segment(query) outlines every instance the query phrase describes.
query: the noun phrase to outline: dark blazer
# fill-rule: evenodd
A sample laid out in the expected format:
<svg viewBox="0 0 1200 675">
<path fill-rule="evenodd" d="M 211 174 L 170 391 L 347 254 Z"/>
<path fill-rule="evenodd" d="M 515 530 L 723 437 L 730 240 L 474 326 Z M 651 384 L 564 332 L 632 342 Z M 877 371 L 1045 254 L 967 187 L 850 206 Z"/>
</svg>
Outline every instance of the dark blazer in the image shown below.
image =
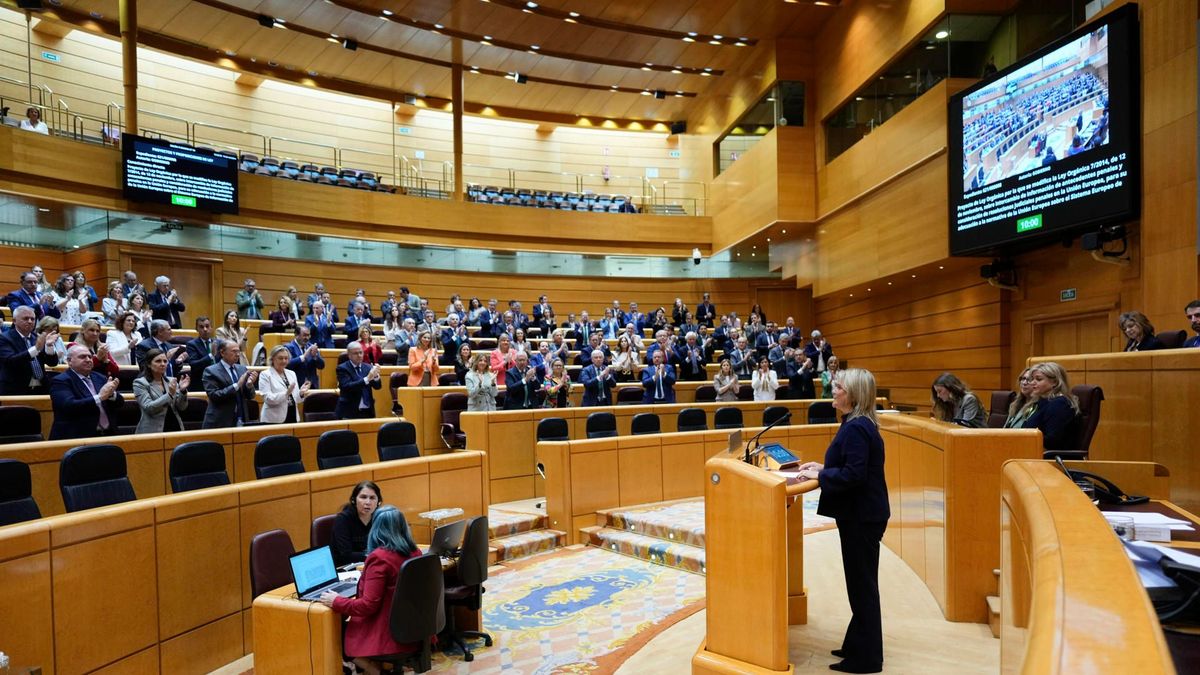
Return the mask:
<svg viewBox="0 0 1200 675">
<path fill-rule="evenodd" d="M 54 418 L 50 433 L 49 440 L 96 437 L 100 420 L 100 410 L 93 396 L 81 379 L 74 371 L 69 370 L 55 376 L 51 381 L 50 392 Z M 102 402 L 108 419 L 109 431 L 115 430 L 117 423 L 117 413 L 123 402 L 121 394 L 115 392 L 111 398 Z M 97 392 L 106 384 L 108 378 L 94 372 L 88 376 Z"/>
<path fill-rule="evenodd" d="M 317 371 L 322 370 L 326 366 L 323 358 L 318 351 L 314 359 L 303 359 L 304 349 L 294 340 L 284 345 L 291 356 L 287 368 L 295 373 L 300 385 L 307 381 L 313 389 L 319 388 L 319 375 Z"/>
<path fill-rule="evenodd" d="M 361 319 L 353 315 L 348 316 L 345 322 L 343 329 L 349 340 L 353 341 L 358 339 L 358 331 L 362 324 L 370 325 L 370 317 L 365 314 Z"/>
<path fill-rule="evenodd" d="M 610 372 L 609 376 L 603 379 L 599 376 L 602 369 L 597 369 L 594 365 L 590 364 L 581 371 L 580 381 L 584 388 L 582 399 L 582 406 L 590 406 L 611 405 L 615 404 L 612 395 L 612 391 L 616 384 L 615 376 Z"/>
<path fill-rule="evenodd" d="M 824 362 L 827 366 L 829 360 L 833 355 L 833 351 L 830 343 L 826 340 L 822 349 L 818 351 L 814 342 L 810 342 L 804 346 L 804 353 L 806 357 L 811 359 L 815 368 L 819 362 L 819 357 L 824 356 Z"/>
<path fill-rule="evenodd" d="M 166 376 L 171 377 L 176 377 L 180 375 L 176 370 L 176 364 L 174 360 L 174 355 L 177 355 L 179 349 L 187 349 L 187 346 L 181 346 L 170 343 L 165 343 L 165 350 L 160 344 L 158 340 L 150 336 L 138 343 L 134 348 L 134 354 L 136 365 L 142 366 L 146 355 L 151 349 L 161 349 L 168 355 L 168 362 Z M 201 371 L 193 371 L 193 373 L 197 373 Z"/>
<path fill-rule="evenodd" d="M 305 319 L 305 324 L 310 330 L 310 340 L 319 346 L 319 348 L 334 348 L 333 335 L 336 321 L 327 314 L 323 315 L 324 325 L 318 325 L 318 318 L 313 314 L 309 314 Z"/>
<path fill-rule="evenodd" d="M 1075 449 L 1078 432 L 1079 416 L 1064 395 L 1038 401 L 1035 410 L 1021 427 L 1027 429 L 1036 428 L 1042 432 L 1044 450 L 1060 450 Z"/>
<path fill-rule="evenodd" d="M 1164 348 L 1162 344 L 1157 337 L 1151 336 L 1144 339 L 1135 349 L 1132 340 L 1128 340 L 1123 350 L 1127 352 L 1132 351 L 1148 351 L 1159 350 Z"/>
<path fill-rule="evenodd" d="M 33 375 L 32 359 L 28 353 L 29 346 L 21 335 L 14 328 L 10 327 L 0 335 L 0 395 L 30 395 L 33 391 L 30 386 Z M 37 354 L 36 360 L 42 365 L 42 384 L 47 382 L 54 376 L 47 369 L 58 364 L 57 354 L 47 354 L 43 350 Z"/>
<path fill-rule="evenodd" d="M 458 352 L 462 345 L 470 342 L 469 334 L 464 330 L 460 333 L 448 327 L 441 331 L 437 338 L 442 346 L 443 351 L 441 357 L 441 363 L 444 365 L 453 365 L 457 360 L 458 356 Z"/>
<path fill-rule="evenodd" d="M 690 348 L 685 341 L 676 348 L 676 359 L 679 364 L 679 378 L 685 381 L 699 381 L 708 379 L 706 368 L 707 357 L 701 344 L 697 342 L 695 348 L 697 357 L 694 365 L 690 358 Z"/>
<path fill-rule="evenodd" d="M 356 511 L 351 505 L 347 503 L 337 515 L 332 530 L 331 548 L 335 566 L 340 566 L 365 561 L 367 554 L 366 548 L 369 526 L 363 524 Z"/>
<path fill-rule="evenodd" d="M 816 399 L 816 394 L 814 380 L 815 370 L 806 370 L 802 367 L 797 367 L 794 361 L 788 363 L 788 397 L 792 399 Z"/>
<path fill-rule="evenodd" d="M 187 360 L 192 374 L 201 374 L 208 366 L 213 365 L 216 361 L 212 354 L 211 346 L 215 345 L 216 338 L 208 338 L 209 346 L 206 346 L 201 338 L 198 337 L 191 340 L 186 344 Z"/>
<path fill-rule="evenodd" d="M 4 304 L 14 311 L 19 307 L 24 306 L 29 306 L 34 310 L 36 318 L 39 320 L 48 314 L 53 317 L 57 318 L 61 315 L 55 306 L 51 305 L 44 305 L 35 298 L 27 295 L 23 289 L 17 289 L 7 294 L 4 299 Z"/>
<path fill-rule="evenodd" d="M 643 396 L 643 403 L 647 404 L 662 403 L 675 403 L 675 393 L 673 387 L 676 380 L 674 367 L 668 364 L 665 367 L 662 383 L 663 398 L 659 399 L 655 398 L 657 393 L 658 386 L 654 378 L 655 369 L 651 363 L 642 372 L 642 383 L 645 390 Z"/>
<path fill-rule="evenodd" d="M 236 426 L 239 414 L 243 424 L 253 421 L 248 416 L 245 402 L 255 398 L 256 388 L 248 383 L 239 391 L 235 380 L 231 380 L 227 365 L 221 360 L 204 370 L 202 378 L 204 389 L 208 397 L 208 405 L 202 425 L 203 429 L 232 427 Z M 235 373 L 240 378 L 246 367 L 239 364 L 234 364 Z"/>
<path fill-rule="evenodd" d="M 538 391 L 541 387 L 541 382 L 536 379 L 532 381 L 526 381 L 521 371 L 514 367 L 506 371 L 506 385 L 507 393 L 505 403 L 505 409 L 512 410 L 534 408 L 539 407 Z"/>
<path fill-rule="evenodd" d="M 712 329 L 716 315 L 715 305 L 710 302 L 702 302 L 698 304 L 694 313 L 695 321 Z"/>
<path fill-rule="evenodd" d="M 382 389 L 382 377 L 370 383 L 365 382 L 365 377 L 372 367 L 364 361 L 357 369 L 353 363 L 347 360 L 336 368 L 339 391 L 339 396 L 335 411 L 337 418 L 342 419 L 371 418 L 375 415 L 372 389 Z M 368 408 L 360 410 L 360 404 L 365 398 Z"/>
<path fill-rule="evenodd" d="M 884 471 L 884 442 L 876 426 L 868 417 L 860 416 L 843 422 L 826 452 L 824 466 L 818 475 L 821 491 L 818 507 L 818 514 L 853 523 L 884 523 L 891 517 Z"/>
<path fill-rule="evenodd" d="M 161 293 L 156 290 L 147 295 L 147 303 L 151 310 L 153 319 L 167 321 L 173 329 L 177 329 L 181 328 L 180 314 L 186 310 L 185 305 L 178 298 L 173 302 L 168 303 Z"/>
</svg>

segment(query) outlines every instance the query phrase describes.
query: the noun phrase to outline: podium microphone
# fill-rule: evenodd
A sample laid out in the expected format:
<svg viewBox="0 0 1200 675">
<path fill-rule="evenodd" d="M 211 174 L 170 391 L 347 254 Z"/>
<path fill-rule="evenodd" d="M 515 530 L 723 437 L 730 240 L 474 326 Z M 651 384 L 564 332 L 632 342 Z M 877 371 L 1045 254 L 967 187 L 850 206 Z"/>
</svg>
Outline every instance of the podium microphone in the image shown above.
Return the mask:
<svg viewBox="0 0 1200 675">
<path fill-rule="evenodd" d="M 752 455 L 750 448 L 751 443 L 755 444 L 755 452 L 757 452 L 758 447 L 758 439 L 769 430 L 786 421 L 790 420 L 792 413 L 789 411 L 765 427 L 747 442 L 744 452 L 744 462 L 748 464 L 753 464 Z"/>
</svg>

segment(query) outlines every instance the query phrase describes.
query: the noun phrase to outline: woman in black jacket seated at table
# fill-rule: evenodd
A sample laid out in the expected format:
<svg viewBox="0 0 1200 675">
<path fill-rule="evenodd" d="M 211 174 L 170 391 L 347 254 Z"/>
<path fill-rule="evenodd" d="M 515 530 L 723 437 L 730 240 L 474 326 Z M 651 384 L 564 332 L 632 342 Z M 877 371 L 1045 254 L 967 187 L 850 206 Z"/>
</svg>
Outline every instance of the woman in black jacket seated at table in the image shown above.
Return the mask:
<svg viewBox="0 0 1200 675">
<path fill-rule="evenodd" d="M 1146 316 L 1139 311 L 1123 312 L 1118 319 L 1118 325 L 1123 334 L 1129 339 L 1123 351 L 1127 352 L 1159 350 L 1163 348 L 1162 344 L 1155 336 L 1155 329 Z"/>
<path fill-rule="evenodd" d="M 1032 412 L 1023 423 L 1022 428 L 1036 428 L 1042 432 L 1044 450 L 1073 450 L 1078 436 L 1079 412 L 1078 399 L 1071 393 L 1067 372 L 1056 362 L 1045 362 L 1032 366 L 1029 371 Z"/>
<path fill-rule="evenodd" d="M 361 481 L 353 488 L 350 500 L 337 515 L 333 528 L 331 547 L 335 565 L 340 566 L 365 561 L 367 554 L 367 541 L 371 520 L 382 499 L 380 488 L 372 481 Z"/>
</svg>

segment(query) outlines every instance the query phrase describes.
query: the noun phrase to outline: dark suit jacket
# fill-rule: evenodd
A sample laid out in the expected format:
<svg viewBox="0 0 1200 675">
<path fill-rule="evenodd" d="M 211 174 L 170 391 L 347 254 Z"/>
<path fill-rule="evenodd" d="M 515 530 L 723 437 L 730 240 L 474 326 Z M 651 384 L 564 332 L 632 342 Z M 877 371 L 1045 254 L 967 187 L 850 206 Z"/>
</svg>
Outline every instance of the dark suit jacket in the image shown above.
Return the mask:
<svg viewBox="0 0 1200 675">
<path fill-rule="evenodd" d="M 310 341 L 318 345 L 319 348 L 330 348 L 334 348 L 333 335 L 336 322 L 327 315 L 322 315 L 324 320 L 323 326 L 318 327 L 318 321 L 316 315 L 310 314 L 305 319 L 305 325 L 310 329 Z"/>
<path fill-rule="evenodd" d="M 26 295 L 23 289 L 17 289 L 7 294 L 4 299 L 4 304 L 14 311 L 19 307 L 24 306 L 29 306 L 34 310 L 36 318 L 39 320 L 47 314 L 47 307 Z M 49 305 L 49 315 L 58 318 L 60 314 L 56 307 Z"/>
<path fill-rule="evenodd" d="M 156 290 L 147 295 L 147 302 L 152 312 L 152 319 L 167 321 L 173 329 L 177 329 L 181 328 L 180 314 L 186 310 L 185 305 L 177 297 L 174 302 L 168 303 L 161 293 Z"/>
<path fill-rule="evenodd" d="M 157 340 L 151 337 L 143 340 L 134 347 L 134 353 L 136 365 L 141 366 L 148 351 L 152 349 L 161 348 Z M 167 377 L 176 377 L 181 374 L 177 372 L 176 364 L 172 355 L 177 353 L 177 349 L 186 349 L 189 347 L 167 343 L 164 351 L 168 357 Z M 201 371 L 193 371 L 193 373 L 198 373 Z"/>
<path fill-rule="evenodd" d="M 245 402 L 255 398 L 255 387 L 248 383 L 239 391 L 236 381 L 230 378 L 227 365 L 221 360 L 205 369 L 202 377 L 204 389 L 208 397 L 208 405 L 202 425 L 203 429 L 235 427 L 240 413 L 243 424 L 254 421 L 249 419 Z M 238 378 L 246 370 L 245 366 L 234 364 L 234 368 Z"/>
<path fill-rule="evenodd" d="M 100 418 L 100 410 L 93 396 L 81 379 L 74 371 L 69 370 L 55 376 L 51 381 L 50 392 L 54 415 L 54 419 L 50 434 L 49 440 L 84 438 L 96 436 Z M 115 392 L 111 398 L 103 402 L 110 430 L 115 429 L 117 422 L 117 412 L 122 405 L 123 399 L 119 393 Z M 106 384 L 107 378 L 93 371 L 89 377 L 97 392 Z"/>
<path fill-rule="evenodd" d="M 374 403 L 372 389 L 382 389 L 382 377 L 368 384 L 364 379 L 372 366 L 364 361 L 357 369 L 352 362 L 347 361 L 337 366 L 336 371 L 339 390 L 339 397 L 335 410 L 336 416 L 340 419 L 350 419 L 362 417 L 364 413 L 359 412 L 365 391 L 366 401 L 368 408 L 366 412 L 367 416 L 374 417 Z"/>
<path fill-rule="evenodd" d="M 643 396 L 643 403 L 647 404 L 660 403 L 675 403 L 675 393 L 673 387 L 676 380 L 674 367 L 669 364 L 665 366 L 664 374 L 662 381 L 663 398 L 659 399 L 655 398 L 657 393 L 657 384 L 654 379 L 655 369 L 652 364 L 642 370 L 642 383 L 645 390 Z"/>
<path fill-rule="evenodd" d="M 1023 424 L 1022 428 L 1036 428 L 1042 432 L 1044 449 L 1049 450 L 1062 450 L 1075 449 L 1078 432 L 1079 417 L 1067 398 L 1063 395 L 1039 401 L 1035 410 Z"/>
<path fill-rule="evenodd" d="M 31 393 L 30 382 L 33 375 L 32 360 L 28 353 L 29 347 L 24 338 L 12 326 L 0 334 L 0 395 L 27 395 Z M 46 354 L 43 350 L 37 354 L 37 360 L 42 366 L 43 375 L 42 382 L 48 382 L 53 375 L 46 368 L 59 364 L 57 354 Z"/>
<path fill-rule="evenodd" d="M 794 361 L 789 363 L 788 368 L 788 386 L 789 390 L 788 394 L 790 399 L 815 399 L 816 395 L 814 381 L 815 370 L 804 370 L 803 367 L 796 367 Z"/>
<path fill-rule="evenodd" d="M 826 452 L 824 466 L 817 477 L 822 488 L 817 513 L 843 521 L 858 523 L 884 523 L 891 517 L 884 471 L 884 442 L 875 424 L 868 417 L 858 416 L 842 424 Z"/>
<path fill-rule="evenodd" d="M 505 404 L 505 408 L 510 410 L 519 409 L 535 408 L 539 406 L 537 393 L 541 386 L 541 382 L 536 379 L 530 382 L 525 380 L 521 371 L 514 367 L 506 371 L 506 384 L 507 392 Z"/>
<path fill-rule="evenodd" d="M 294 340 L 284 345 L 291 356 L 287 368 L 295 372 L 300 385 L 307 381 L 311 388 L 319 388 L 319 375 L 317 371 L 324 369 L 325 363 L 319 352 L 313 359 L 302 359 L 304 351 Z"/>
<path fill-rule="evenodd" d="M 352 315 L 348 316 L 343 329 L 349 340 L 353 341 L 358 339 L 358 330 L 362 324 L 370 325 L 370 319 L 366 314 L 360 319 Z"/>
<path fill-rule="evenodd" d="M 584 388 L 582 400 L 582 406 L 612 405 L 616 403 L 613 398 L 612 391 L 616 384 L 615 376 L 611 372 L 606 379 L 601 379 L 599 375 L 603 368 L 599 369 L 590 364 L 581 371 L 580 381 Z M 603 400 L 599 397 L 603 391 Z"/>
<path fill-rule="evenodd" d="M 1137 347 L 1136 351 L 1150 351 L 1163 349 L 1163 346 L 1157 337 L 1151 336 L 1144 339 Z M 1132 340 L 1128 340 L 1123 351 L 1134 351 Z"/>
<path fill-rule="evenodd" d="M 829 360 L 833 355 L 831 344 L 826 340 L 822 349 L 819 352 L 814 342 L 810 342 L 804 346 L 804 353 L 807 358 L 811 359 L 815 368 L 819 362 L 819 357 L 823 356 L 826 367 Z"/>
<path fill-rule="evenodd" d="M 695 347 L 698 356 L 694 367 L 689 357 L 690 348 L 685 341 L 677 347 L 676 354 L 676 359 L 679 364 L 680 379 L 687 381 L 697 381 L 709 379 L 707 373 L 705 365 L 707 361 L 703 348 L 698 341 Z"/>
<path fill-rule="evenodd" d="M 713 327 L 716 316 L 715 306 L 711 302 L 707 303 L 703 302 L 697 305 L 694 315 L 697 322 L 711 328 Z"/>
<path fill-rule="evenodd" d="M 190 367 L 190 373 L 194 375 L 202 374 L 207 367 L 214 364 L 215 362 L 211 349 L 205 346 L 204 341 L 198 337 L 191 340 L 186 344 L 187 356 L 187 361 Z M 209 338 L 210 346 L 215 344 L 215 338 Z"/>
</svg>

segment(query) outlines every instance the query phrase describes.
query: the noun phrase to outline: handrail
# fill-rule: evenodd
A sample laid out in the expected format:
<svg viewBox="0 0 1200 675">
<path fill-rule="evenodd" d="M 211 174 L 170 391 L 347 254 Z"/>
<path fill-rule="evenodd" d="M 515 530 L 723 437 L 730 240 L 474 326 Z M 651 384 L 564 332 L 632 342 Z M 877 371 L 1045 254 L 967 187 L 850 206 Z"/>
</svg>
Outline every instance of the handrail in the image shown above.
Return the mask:
<svg viewBox="0 0 1200 675">
<path fill-rule="evenodd" d="M 191 122 L 184 118 L 148 110 L 139 110 L 139 115 L 144 116 L 151 116 L 177 122 L 181 122 L 184 126 L 184 137 L 174 136 L 182 139 L 189 144 L 193 142 L 191 135 Z M 157 132 L 161 135 L 174 135 L 164 132 Z M 136 131 L 140 134 L 140 129 Z"/>
<path fill-rule="evenodd" d="M 269 154 L 267 151 L 268 144 L 267 137 L 262 134 L 246 130 L 233 128 L 205 122 L 197 121 L 191 123 L 190 135 L 194 143 L 197 139 L 196 128 L 201 127 L 241 134 L 259 138 L 262 144 L 263 154 Z"/>
<path fill-rule="evenodd" d="M 265 154 L 270 155 L 274 155 L 273 146 L 273 142 L 278 141 L 308 145 L 324 148 L 333 151 L 332 156 L 335 164 L 337 164 L 337 146 L 317 142 L 286 138 L 284 137 L 271 136 L 267 138 L 267 149 Z"/>
<path fill-rule="evenodd" d="M 64 124 L 64 120 L 69 121 L 72 112 L 68 103 L 65 99 L 59 97 L 55 102 L 54 110 L 55 114 L 54 126 L 60 135 L 66 135 L 66 129 Z"/>
<path fill-rule="evenodd" d="M 124 106 L 115 102 L 111 101 L 106 105 L 106 115 L 107 119 L 106 126 L 108 134 L 112 134 L 114 130 L 118 132 L 118 134 L 124 130 L 123 116 L 124 110 Z M 116 110 L 116 125 L 113 124 L 113 110 Z M 120 139 L 119 134 L 115 138 Z"/>
</svg>

